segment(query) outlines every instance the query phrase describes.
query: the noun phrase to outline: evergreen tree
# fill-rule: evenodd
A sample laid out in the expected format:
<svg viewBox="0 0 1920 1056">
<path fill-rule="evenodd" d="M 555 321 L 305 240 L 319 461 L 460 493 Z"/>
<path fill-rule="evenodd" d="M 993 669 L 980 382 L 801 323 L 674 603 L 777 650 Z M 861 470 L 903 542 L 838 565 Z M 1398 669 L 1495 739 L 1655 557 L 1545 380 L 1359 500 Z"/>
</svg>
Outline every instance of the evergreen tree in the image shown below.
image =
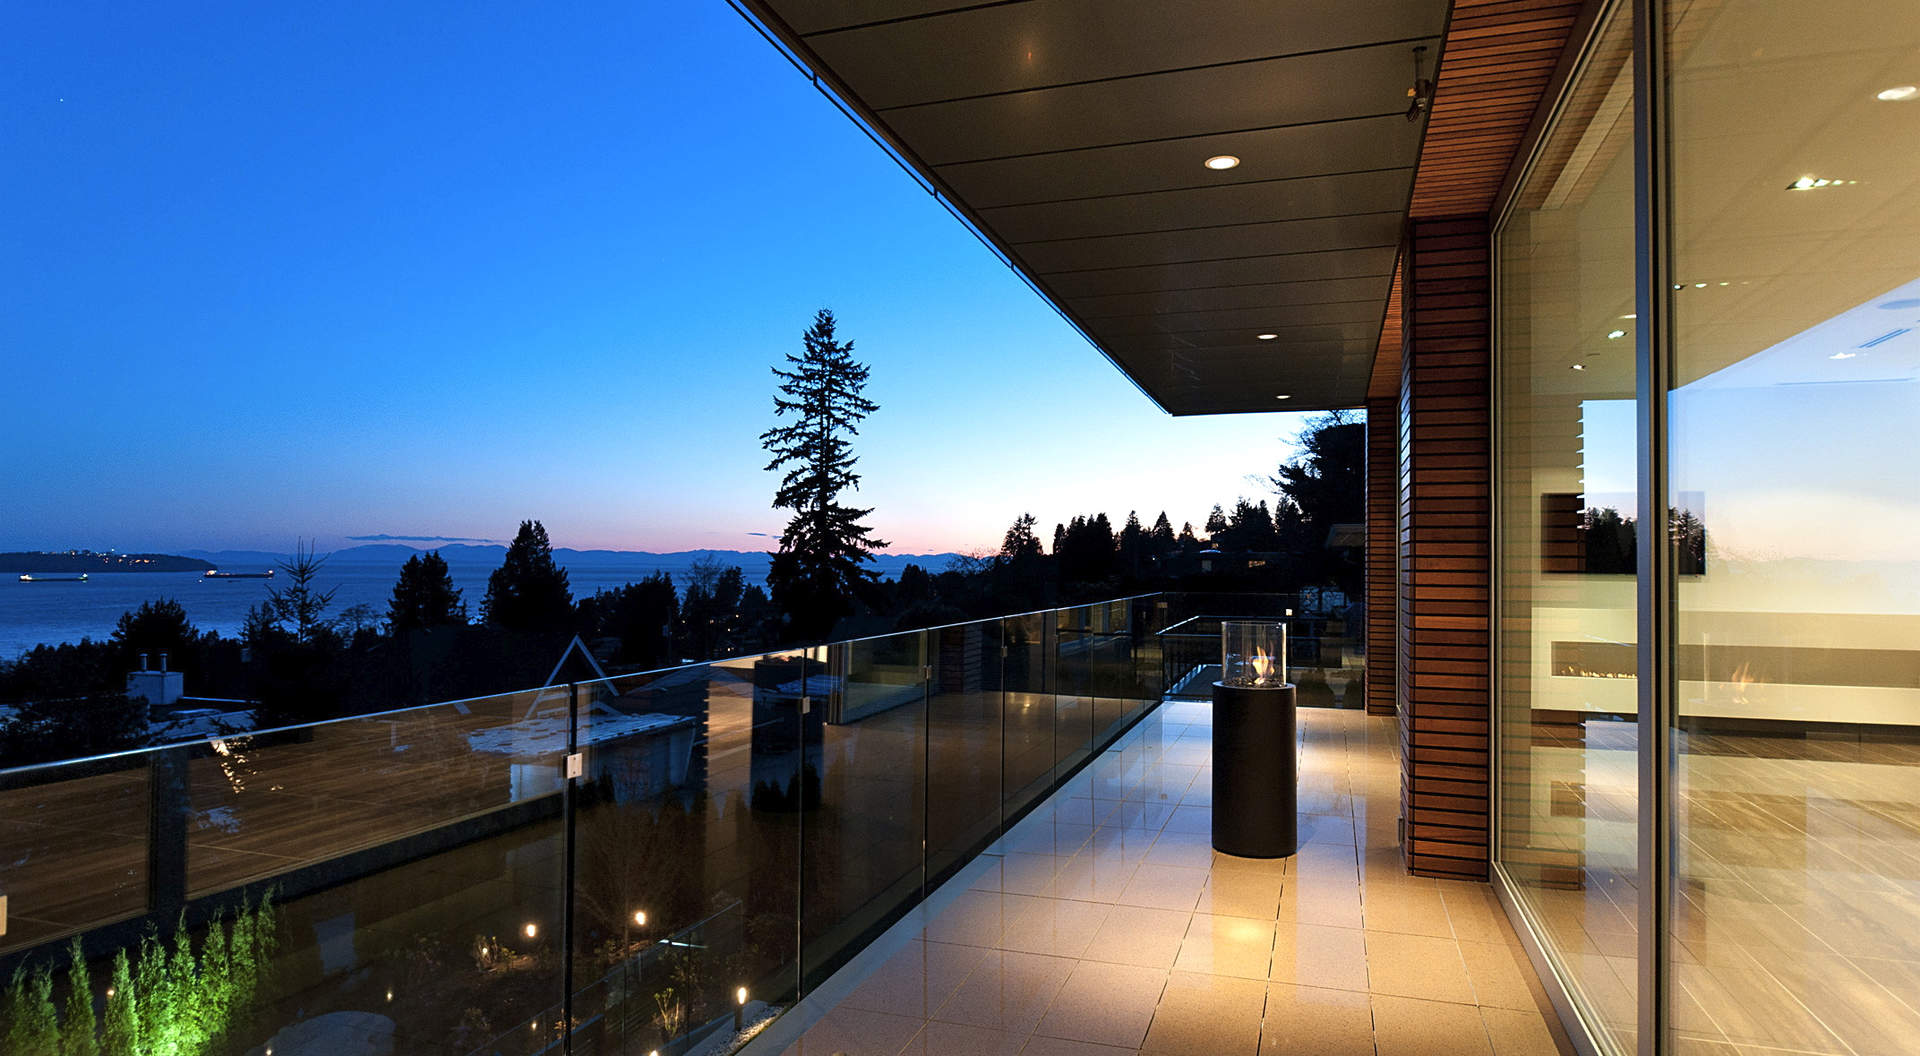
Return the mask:
<svg viewBox="0 0 1920 1056">
<path fill-rule="evenodd" d="M 168 1036 L 166 953 L 151 925 L 140 944 L 136 962 L 133 968 L 132 997 L 135 1005 L 136 1033 L 143 1046 L 150 1050 L 157 1050 Z"/>
<path fill-rule="evenodd" d="M 410 556 L 402 566 L 390 599 L 388 621 L 391 631 L 396 634 L 411 630 L 431 630 L 439 627 L 464 625 L 467 621 L 467 610 L 459 589 L 454 587 L 446 562 L 437 550 Z"/>
<path fill-rule="evenodd" d="M 555 564 L 547 534 L 541 521 L 523 521 L 505 556 L 502 566 L 491 574 L 482 607 L 482 616 L 486 623 L 505 629 L 529 633 L 548 633 L 568 631 L 572 626 L 573 605 L 567 571 Z"/>
<path fill-rule="evenodd" d="M 1358 589 L 1362 569 L 1358 561 L 1327 549 L 1326 542 L 1334 524 L 1365 522 L 1365 426 L 1348 412 L 1336 410 L 1309 420 L 1295 442 L 1302 453 L 1280 467 L 1269 480 L 1279 494 L 1281 510 L 1276 520 L 1288 530 L 1281 534 L 1279 546 L 1301 553 L 1309 580 L 1332 583 L 1351 593 Z M 1296 517 L 1287 515 L 1288 505 L 1298 512 Z"/>
<path fill-rule="evenodd" d="M 1177 544 L 1175 534 L 1166 512 L 1162 510 L 1149 533 L 1149 552 L 1156 557 L 1163 557 L 1173 552 Z"/>
<path fill-rule="evenodd" d="M 201 954 L 197 1014 L 199 1035 L 211 1040 L 223 1034 L 234 1010 L 231 1006 L 233 995 L 226 925 L 223 919 L 217 916 L 209 925 Z"/>
<path fill-rule="evenodd" d="M 102 1037 L 103 1056 L 139 1056 L 142 1050 L 133 979 L 127 951 L 123 948 L 114 953 L 109 979 L 109 994 L 106 999 Z"/>
<path fill-rule="evenodd" d="M 110 639 L 120 652 L 122 663 L 133 664 L 139 653 L 150 653 L 150 662 L 157 666 L 160 652 L 168 653 L 170 669 L 185 669 L 200 642 L 200 634 L 190 621 L 182 605 L 174 599 L 160 599 L 142 603 L 137 609 L 121 613 Z"/>
<path fill-rule="evenodd" d="M 587 632 L 597 637 L 618 638 L 621 644 L 614 657 L 618 663 L 658 667 L 671 657 L 671 636 L 679 614 L 679 602 L 672 578 L 666 573 L 654 572 L 640 582 L 598 592 L 580 603 L 581 621 Z"/>
<path fill-rule="evenodd" d="M 1137 577 L 1142 573 L 1148 554 L 1148 536 L 1137 515 L 1137 511 L 1131 511 L 1119 535 L 1118 544 L 1121 567 L 1126 574 Z"/>
<path fill-rule="evenodd" d="M 1042 556 L 1041 544 L 1034 532 L 1036 518 L 1030 513 L 1022 513 L 1005 534 L 999 556 L 1005 562 L 1011 563 Z"/>
<path fill-rule="evenodd" d="M 766 470 L 786 469 L 772 506 L 793 511 L 768 576 L 774 602 L 788 615 L 793 633 L 804 639 L 824 637 L 851 608 L 851 599 L 868 593 L 878 574 L 868 566 L 874 550 L 886 547 L 862 521 L 873 510 L 842 505 L 840 495 L 860 487 L 851 442 L 860 422 L 879 407 L 863 395 L 870 369 L 852 358 L 853 342 L 837 340 L 833 312 L 822 308 L 803 338 L 804 352 L 785 356 L 792 369 L 772 368 L 780 383 L 774 402 L 776 417 L 793 416 L 794 420 L 762 433 L 761 444 L 772 456 Z"/>
<path fill-rule="evenodd" d="M 10 988 L 5 1039 L 9 1056 L 58 1056 L 60 1033 L 57 1011 L 52 998 L 52 982 L 50 970 L 45 965 L 29 972 L 22 966 L 15 969 Z"/>
<path fill-rule="evenodd" d="M 1221 544 L 1220 535 L 1229 528 L 1229 522 L 1221 505 L 1217 504 L 1212 507 L 1205 523 L 1205 528 L 1210 544 L 1216 548 Z"/>
<path fill-rule="evenodd" d="M 1198 549 L 1200 544 L 1191 522 L 1185 522 L 1177 539 L 1178 546 L 1184 550 L 1191 550 Z"/>
<path fill-rule="evenodd" d="M 98 1056 L 95 1014 L 89 968 L 77 935 L 70 943 L 70 965 L 68 971 L 68 992 L 60 1029 L 60 1056 Z"/>
<path fill-rule="evenodd" d="M 200 1019 L 196 1006 L 198 968 L 183 915 L 177 921 L 170 955 L 166 957 L 162 984 L 159 992 L 165 1025 L 156 1036 L 171 1040 L 177 1048 L 192 1052 L 198 1048 Z"/>
<path fill-rule="evenodd" d="M 284 590 L 270 587 L 265 607 L 274 624 L 302 645 L 320 644 L 333 636 L 333 627 L 325 616 L 338 588 L 323 591 L 314 586 L 327 558 L 316 556 L 312 545 L 296 542 L 296 553 L 278 565 L 290 578 L 292 585 Z"/>
</svg>

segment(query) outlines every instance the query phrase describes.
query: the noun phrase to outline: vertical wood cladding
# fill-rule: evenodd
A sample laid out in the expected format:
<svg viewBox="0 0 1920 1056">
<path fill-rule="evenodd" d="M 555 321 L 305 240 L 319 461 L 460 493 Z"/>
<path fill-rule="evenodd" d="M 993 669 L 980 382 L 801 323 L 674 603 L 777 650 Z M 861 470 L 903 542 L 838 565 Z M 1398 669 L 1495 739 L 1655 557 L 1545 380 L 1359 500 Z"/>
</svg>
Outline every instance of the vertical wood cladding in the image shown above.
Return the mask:
<svg viewBox="0 0 1920 1056">
<path fill-rule="evenodd" d="M 1486 877 L 1489 857 L 1490 551 L 1490 300 L 1489 228 L 1484 214 L 1412 222 L 1404 323 L 1406 334 L 1399 405 L 1398 585 L 1400 619 L 1396 685 L 1402 748 L 1404 851 L 1409 868 L 1418 875 Z"/>
<path fill-rule="evenodd" d="M 1397 608 L 1399 459 L 1397 399 L 1390 398 L 1367 400 L 1365 589 L 1366 593 L 1366 707 L 1368 714 L 1391 715 L 1396 713 L 1395 675 Z"/>
</svg>

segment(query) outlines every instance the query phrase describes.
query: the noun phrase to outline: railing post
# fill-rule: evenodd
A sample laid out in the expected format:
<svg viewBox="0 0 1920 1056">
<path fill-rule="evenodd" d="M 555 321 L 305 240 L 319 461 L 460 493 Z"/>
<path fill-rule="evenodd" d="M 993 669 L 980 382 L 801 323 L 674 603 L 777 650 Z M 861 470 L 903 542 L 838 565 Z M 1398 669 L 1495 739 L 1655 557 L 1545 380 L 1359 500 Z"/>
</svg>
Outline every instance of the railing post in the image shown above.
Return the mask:
<svg viewBox="0 0 1920 1056">
<path fill-rule="evenodd" d="M 578 752 L 578 684 L 569 682 L 568 687 L 568 717 L 567 760 L 564 764 L 563 811 L 565 818 L 564 875 L 561 949 L 563 990 L 562 1013 L 564 1027 L 562 1033 L 562 1051 L 569 1056 L 574 1052 L 574 987 L 576 828 L 576 780 L 571 758 Z"/>
<path fill-rule="evenodd" d="M 153 751 L 149 756 L 149 814 L 147 908 L 163 932 L 167 923 L 181 912 L 186 905 L 188 868 L 187 825 L 190 810 L 187 747 L 182 746 Z"/>
</svg>

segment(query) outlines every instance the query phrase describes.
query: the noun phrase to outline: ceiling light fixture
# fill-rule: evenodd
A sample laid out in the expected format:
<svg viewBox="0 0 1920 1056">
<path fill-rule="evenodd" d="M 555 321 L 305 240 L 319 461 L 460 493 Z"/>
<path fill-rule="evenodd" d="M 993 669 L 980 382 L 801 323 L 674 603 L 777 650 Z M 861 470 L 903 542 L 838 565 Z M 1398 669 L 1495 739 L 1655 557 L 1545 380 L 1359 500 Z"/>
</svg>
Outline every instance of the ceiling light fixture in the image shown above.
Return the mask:
<svg viewBox="0 0 1920 1056">
<path fill-rule="evenodd" d="M 1406 94 L 1410 102 L 1405 115 L 1408 122 L 1415 122 L 1430 109 L 1435 88 L 1434 81 L 1423 76 L 1423 59 L 1426 46 L 1417 46 L 1413 49 L 1414 69 L 1414 81 Z"/>
<path fill-rule="evenodd" d="M 1908 101 L 1920 97 L 1920 86 L 1912 85 L 1902 85 L 1883 90 L 1875 94 L 1877 99 L 1883 101 Z"/>
<path fill-rule="evenodd" d="M 1857 353 L 1843 351 L 1832 354 L 1828 357 L 1829 359 L 1839 361 L 1855 358 Z"/>
<path fill-rule="evenodd" d="M 1291 394 L 1280 394 L 1275 396 L 1275 400 L 1282 400 L 1282 401 L 1291 399 Z"/>
<path fill-rule="evenodd" d="M 1268 341 L 1276 339 L 1278 335 L 1274 333 L 1262 333 L 1256 335 L 1257 340 Z"/>
<path fill-rule="evenodd" d="M 1212 156 L 1206 159 L 1204 163 L 1207 168 L 1218 171 L 1232 169 L 1240 164 L 1240 160 L 1237 156 L 1223 154 Z"/>
<path fill-rule="evenodd" d="M 1585 371 L 1585 365 L 1577 363 L 1571 365 L 1571 369 L 1575 371 Z"/>
<path fill-rule="evenodd" d="M 1841 180 L 1808 176 L 1803 176 L 1788 184 L 1786 190 L 1805 190 L 1822 188 L 1830 186 L 1855 185 L 1858 180 Z"/>
<path fill-rule="evenodd" d="M 1622 329 L 1614 329 L 1606 335 L 1609 340 L 1617 340 L 1626 336 L 1626 331 Z"/>
</svg>

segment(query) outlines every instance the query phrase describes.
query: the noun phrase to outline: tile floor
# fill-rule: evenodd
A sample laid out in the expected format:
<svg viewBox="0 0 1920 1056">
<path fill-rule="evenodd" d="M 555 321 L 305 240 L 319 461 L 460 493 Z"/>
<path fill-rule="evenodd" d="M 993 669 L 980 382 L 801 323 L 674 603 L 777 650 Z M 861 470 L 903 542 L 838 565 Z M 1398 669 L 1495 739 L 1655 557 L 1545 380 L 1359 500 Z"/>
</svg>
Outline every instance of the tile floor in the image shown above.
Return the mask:
<svg viewBox="0 0 1920 1056">
<path fill-rule="evenodd" d="M 1493 894 L 1486 885 L 1408 877 L 1394 838 L 1399 776 L 1392 721 L 1348 711 L 1301 710 L 1300 852 L 1289 860 L 1259 861 L 1219 856 L 1210 849 L 1210 707 L 1168 702 L 752 1045 L 748 1052 L 807 1056 L 1129 1056 L 1317 1054 L 1321 1056 L 1553 1056 L 1571 1051 Z"/>
</svg>

